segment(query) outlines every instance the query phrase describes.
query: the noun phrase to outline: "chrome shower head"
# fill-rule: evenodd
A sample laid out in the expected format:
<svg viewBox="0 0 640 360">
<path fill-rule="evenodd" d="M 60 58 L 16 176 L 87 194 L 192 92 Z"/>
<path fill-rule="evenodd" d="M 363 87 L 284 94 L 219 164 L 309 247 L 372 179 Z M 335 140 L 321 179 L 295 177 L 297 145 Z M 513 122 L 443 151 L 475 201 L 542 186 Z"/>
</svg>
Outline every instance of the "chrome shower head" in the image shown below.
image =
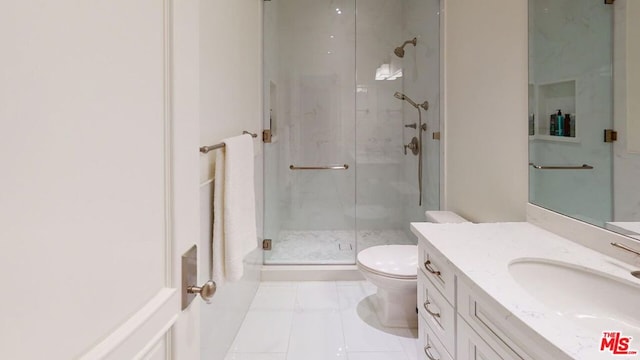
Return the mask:
<svg viewBox="0 0 640 360">
<path fill-rule="evenodd" d="M 414 48 L 416 46 L 417 42 L 417 38 L 414 37 L 412 40 L 405 41 L 402 45 L 402 46 L 395 48 L 394 52 L 396 56 L 400 57 L 398 58 L 403 58 L 405 53 L 404 48 L 407 44 L 413 44 Z"/>
<path fill-rule="evenodd" d="M 418 108 L 418 105 L 412 100 L 408 97 L 402 93 L 398 92 L 395 92 L 394 97 L 396 97 L 398 99 L 406 101 L 410 104 L 416 108 Z"/>
</svg>

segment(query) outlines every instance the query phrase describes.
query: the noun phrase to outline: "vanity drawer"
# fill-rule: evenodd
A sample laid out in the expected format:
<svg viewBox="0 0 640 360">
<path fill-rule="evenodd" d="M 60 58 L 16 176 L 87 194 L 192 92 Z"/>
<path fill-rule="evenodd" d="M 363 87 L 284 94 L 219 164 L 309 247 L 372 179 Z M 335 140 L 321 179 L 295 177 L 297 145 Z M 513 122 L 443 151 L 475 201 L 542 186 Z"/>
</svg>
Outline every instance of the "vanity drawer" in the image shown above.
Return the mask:
<svg viewBox="0 0 640 360">
<path fill-rule="evenodd" d="M 509 360 L 512 358 L 506 358 L 499 355 L 468 325 L 464 319 L 460 318 L 458 320 L 458 339 L 457 358 L 462 360 Z"/>
<path fill-rule="evenodd" d="M 455 284 L 454 279 L 455 277 L 453 269 L 435 249 L 425 239 L 419 238 L 419 268 L 434 285 L 444 296 L 450 304 L 454 304 L 454 298 Z"/>
<path fill-rule="evenodd" d="M 453 356 L 448 352 L 444 346 L 426 323 L 426 320 L 421 316 L 419 316 L 419 339 L 418 358 L 426 360 L 454 360 Z"/>
<path fill-rule="evenodd" d="M 553 356 L 532 357 L 522 348 L 521 344 L 515 342 L 511 338 L 526 339 L 531 337 L 523 333 L 513 326 L 504 321 L 512 316 L 508 311 L 489 304 L 486 298 L 473 291 L 471 287 L 463 281 L 458 280 L 457 309 L 459 314 L 458 327 L 459 332 L 458 339 L 460 339 L 461 322 L 471 328 L 473 332 L 479 334 L 492 349 L 500 355 L 499 359 L 530 360 L 541 358 L 560 358 Z"/>
<path fill-rule="evenodd" d="M 418 311 L 432 331 L 443 344 L 449 353 L 454 353 L 455 345 L 455 312 L 453 307 L 444 297 L 431 281 L 427 277 L 424 273 L 418 271 Z"/>
</svg>

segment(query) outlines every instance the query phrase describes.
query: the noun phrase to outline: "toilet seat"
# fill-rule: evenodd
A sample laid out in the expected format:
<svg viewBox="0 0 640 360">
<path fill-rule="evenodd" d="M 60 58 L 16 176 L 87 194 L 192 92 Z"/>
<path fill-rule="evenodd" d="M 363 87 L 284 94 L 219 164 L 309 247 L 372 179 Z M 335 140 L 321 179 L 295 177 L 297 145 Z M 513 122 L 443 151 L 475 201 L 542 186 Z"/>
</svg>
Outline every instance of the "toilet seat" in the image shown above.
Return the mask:
<svg viewBox="0 0 640 360">
<path fill-rule="evenodd" d="M 417 245 L 382 245 L 368 248 L 358 253 L 357 258 L 357 263 L 365 270 L 375 274 L 389 278 L 407 280 L 412 280 L 417 279 L 418 255 Z"/>
</svg>

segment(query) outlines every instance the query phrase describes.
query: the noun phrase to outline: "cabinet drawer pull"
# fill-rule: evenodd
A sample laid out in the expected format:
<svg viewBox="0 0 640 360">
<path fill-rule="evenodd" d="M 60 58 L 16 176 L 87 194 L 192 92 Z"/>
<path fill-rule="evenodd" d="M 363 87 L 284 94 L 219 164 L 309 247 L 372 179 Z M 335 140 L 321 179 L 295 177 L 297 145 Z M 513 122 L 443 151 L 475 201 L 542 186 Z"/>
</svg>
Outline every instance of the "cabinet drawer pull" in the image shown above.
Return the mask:
<svg viewBox="0 0 640 360">
<path fill-rule="evenodd" d="M 432 261 L 428 260 L 424 262 L 424 265 L 427 271 L 435 275 L 440 276 L 441 276 L 441 272 L 436 270 L 431 267 L 431 262 Z"/>
<path fill-rule="evenodd" d="M 424 351 L 427 357 L 431 360 L 439 360 L 439 358 L 434 357 L 430 352 L 431 347 L 432 346 L 428 345 L 424 347 Z"/>
<path fill-rule="evenodd" d="M 440 313 L 436 313 L 429 310 L 428 305 L 431 303 L 427 300 L 426 299 L 423 305 L 424 309 L 433 317 L 435 318 L 439 318 L 440 317 Z"/>
</svg>

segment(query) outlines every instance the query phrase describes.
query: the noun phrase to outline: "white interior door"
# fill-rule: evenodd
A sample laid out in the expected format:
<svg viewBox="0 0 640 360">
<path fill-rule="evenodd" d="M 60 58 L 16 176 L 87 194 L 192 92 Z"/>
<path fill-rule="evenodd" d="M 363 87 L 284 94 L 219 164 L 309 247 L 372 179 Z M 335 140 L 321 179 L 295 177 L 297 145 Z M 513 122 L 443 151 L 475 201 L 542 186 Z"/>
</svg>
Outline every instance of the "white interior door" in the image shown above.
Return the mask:
<svg viewBox="0 0 640 360">
<path fill-rule="evenodd" d="M 197 74 L 189 70 L 197 60 L 197 1 L 189 1 L 71 0 L 3 1 L 0 13 L 0 173 L 0 319 L 0 359 L 151 358 L 197 359 L 199 354 L 199 299 L 185 311 L 180 311 L 180 255 L 198 239 Z"/>
</svg>

